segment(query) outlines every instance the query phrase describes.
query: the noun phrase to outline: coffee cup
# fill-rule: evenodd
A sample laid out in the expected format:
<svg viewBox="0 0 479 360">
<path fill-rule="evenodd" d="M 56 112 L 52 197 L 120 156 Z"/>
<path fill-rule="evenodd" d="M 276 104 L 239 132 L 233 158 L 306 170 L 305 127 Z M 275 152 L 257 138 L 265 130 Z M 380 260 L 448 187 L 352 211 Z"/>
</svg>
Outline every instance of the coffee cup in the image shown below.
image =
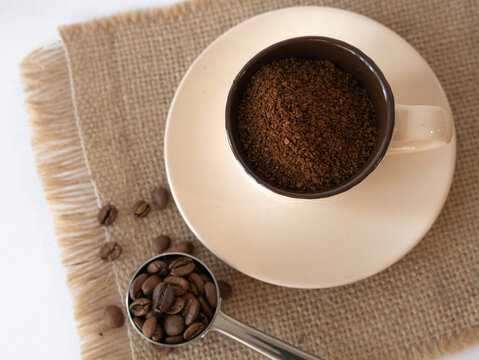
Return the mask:
<svg viewBox="0 0 479 360">
<path fill-rule="evenodd" d="M 439 106 L 398 104 L 395 103 L 392 90 L 380 68 L 365 54 L 357 48 L 340 40 L 324 37 L 306 36 L 285 40 L 267 47 L 248 61 L 235 78 L 228 94 L 225 112 L 225 123 L 226 133 L 233 156 L 248 178 L 268 192 L 279 195 L 284 198 L 311 199 L 326 198 L 345 192 L 361 182 L 372 173 L 386 155 L 400 154 L 430 150 L 447 145 L 451 140 L 453 132 L 453 119 L 451 113 L 446 109 Z M 377 132 L 375 144 L 366 160 L 356 173 L 343 182 L 324 189 L 308 191 L 287 188 L 274 183 L 258 172 L 248 159 L 241 142 L 238 127 L 238 111 L 244 93 L 254 74 L 263 66 L 279 60 L 288 58 L 303 58 L 315 60 L 329 60 L 340 69 L 351 74 L 366 91 L 375 108 Z"/>
</svg>

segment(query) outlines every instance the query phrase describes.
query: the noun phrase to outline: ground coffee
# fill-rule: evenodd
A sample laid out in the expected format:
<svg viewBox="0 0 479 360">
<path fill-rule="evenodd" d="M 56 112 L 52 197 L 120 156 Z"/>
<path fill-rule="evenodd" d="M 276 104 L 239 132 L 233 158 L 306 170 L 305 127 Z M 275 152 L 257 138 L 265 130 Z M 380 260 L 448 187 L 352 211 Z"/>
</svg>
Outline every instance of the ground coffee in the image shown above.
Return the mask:
<svg viewBox="0 0 479 360">
<path fill-rule="evenodd" d="M 324 190 L 345 182 L 359 171 L 368 158 L 375 144 L 377 133 L 375 109 L 366 91 L 351 74 L 340 69 L 328 60 L 311 60 L 300 58 L 287 58 L 262 66 L 252 77 L 242 97 L 237 115 L 240 140 L 251 166 L 270 183 L 292 190 L 307 191 Z"/>
</svg>

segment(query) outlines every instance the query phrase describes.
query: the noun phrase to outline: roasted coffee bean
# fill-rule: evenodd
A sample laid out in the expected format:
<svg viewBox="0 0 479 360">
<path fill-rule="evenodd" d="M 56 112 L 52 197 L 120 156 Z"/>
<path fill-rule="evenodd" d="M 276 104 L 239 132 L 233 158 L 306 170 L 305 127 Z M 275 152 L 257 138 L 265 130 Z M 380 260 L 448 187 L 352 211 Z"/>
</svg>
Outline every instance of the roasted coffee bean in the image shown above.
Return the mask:
<svg viewBox="0 0 479 360">
<path fill-rule="evenodd" d="M 192 339 L 199 335 L 205 328 L 204 324 L 200 322 L 195 322 L 187 327 L 184 332 L 183 334 L 183 338 L 188 341 Z"/>
<path fill-rule="evenodd" d="M 232 289 L 231 285 L 227 282 L 223 280 L 218 280 L 217 282 L 221 298 L 226 300 L 226 299 L 230 298 L 230 297 L 232 293 Z"/>
<path fill-rule="evenodd" d="M 189 292 L 182 297 L 184 297 L 186 302 L 191 301 L 189 300 L 195 298 L 195 296 L 191 293 Z"/>
<path fill-rule="evenodd" d="M 182 297 L 176 297 L 173 302 L 173 303 L 165 312 L 172 315 L 181 312 L 184 308 L 186 304 L 186 302 L 184 298 Z"/>
<path fill-rule="evenodd" d="M 200 277 L 203 281 L 204 282 L 211 281 L 210 277 L 206 274 L 204 273 L 200 273 L 199 275 Z"/>
<path fill-rule="evenodd" d="M 130 287 L 129 291 L 130 297 L 132 300 L 136 300 L 137 298 L 142 296 L 141 291 L 142 286 L 145 281 L 148 277 L 146 273 L 142 273 L 134 279 Z"/>
<path fill-rule="evenodd" d="M 194 246 L 192 242 L 190 241 L 185 241 L 181 242 L 174 247 L 172 251 L 175 252 L 179 252 L 188 254 L 192 254 L 194 249 Z"/>
<path fill-rule="evenodd" d="M 198 274 L 194 272 L 190 274 L 188 279 L 189 283 L 190 291 L 196 296 L 204 294 L 205 288 L 205 284 L 204 282 Z"/>
<path fill-rule="evenodd" d="M 180 257 L 171 262 L 169 265 L 170 274 L 176 276 L 186 276 L 193 272 L 196 266 L 192 259 L 191 259 L 187 257 Z"/>
<path fill-rule="evenodd" d="M 165 312 L 172 304 L 174 300 L 175 295 L 173 290 L 166 282 L 162 282 L 157 284 L 153 292 L 152 299 L 153 305 L 153 309 L 158 312 L 161 313 Z"/>
<path fill-rule="evenodd" d="M 204 297 L 201 296 L 197 298 L 200 304 L 201 311 L 204 312 L 210 319 L 213 315 L 213 312 L 210 306 L 207 301 Z"/>
<path fill-rule="evenodd" d="M 181 277 L 177 276 L 169 276 L 164 279 L 165 280 L 163 281 L 170 285 L 169 286 L 173 291 L 175 296 L 181 296 L 185 294 L 189 289 L 189 285 L 187 280 Z"/>
<path fill-rule="evenodd" d="M 164 332 L 162 327 L 160 326 L 162 325 L 158 325 L 156 328 L 152 337 L 152 340 L 156 341 L 160 341 L 164 336 Z"/>
<path fill-rule="evenodd" d="M 165 235 L 160 235 L 152 241 L 152 247 L 154 251 L 158 254 L 160 254 L 164 252 L 170 247 L 171 241 L 169 237 Z"/>
<path fill-rule="evenodd" d="M 150 345 L 155 351 L 161 355 L 167 355 L 174 351 L 175 349 L 172 347 L 163 346 L 151 343 L 150 344 Z M 157 341 L 161 339 L 155 340 L 154 337 L 152 339 L 156 341 Z"/>
<path fill-rule="evenodd" d="M 178 335 L 176 336 L 168 336 L 164 338 L 164 343 L 169 344 L 175 344 L 183 342 L 184 340 L 182 335 Z"/>
<path fill-rule="evenodd" d="M 151 338 L 153 335 L 156 329 L 158 320 L 156 316 L 152 316 L 152 317 L 147 318 L 143 325 L 142 330 L 143 335 L 148 338 Z"/>
<path fill-rule="evenodd" d="M 152 293 L 155 288 L 157 284 L 161 282 L 161 278 L 159 276 L 155 275 L 152 275 L 146 279 L 143 283 L 141 289 L 144 294 L 144 295 L 148 296 Z"/>
<path fill-rule="evenodd" d="M 118 243 L 114 242 L 108 242 L 101 247 L 99 252 L 101 259 L 107 262 L 111 262 L 119 258 L 122 252 L 122 248 L 121 247 Z"/>
<path fill-rule="evenodd" d="M 179 315 L 167 315 L 163 320 L 163 328 L 165 332 L 168 336 L 175 336 L 180 334 L 183 332 L 185 324 L 183 317 Z"/>
<path fill-rule="evenodd" d="M 142 317 L 133 317 L 133 321 L 137 327 L 137 328 L 141 330 L 145 321 L 146 320 Z"/>
<path fill-rule="evenodd" d="M 113 305 L 109 306 L 107 306 L 104 310 L 104 321 L 106 326 L 111 329 L 121 327 L 124 323 L 124 318 L 122 310 L 117 306 Z"/>
<path fill-rule="evenodd" d="M 166 276 L 169 272 L 168 268 L 168 264 L 166 262 L 159 260 L 155 260 L 147 266 L 147 272 L 150 274 L 156 274 L 159 276 Z"/>
<path fill-rule="evenodd" d="M 98 221 L 101 225 L 108 226 L 112 224 L 115 220 L 118 214 L 118 211 L 115 206 L 109 204 L 104 206 L 100 209 L 97 217 Z"/>
<path fill-rule="evenodd" d="M 210 321 L 206 315 L 204 313 L 200 312 L 198 316 L 197 321 L 198 321 L 202 323 L 206 326 L 208 325 Z"/>
<path fill-rule="evenodd" d="M 130 311 L 133 316 L 143 316 L 147 314 L 150 311 L 151 307 L 151 300 L 146 298 L 139 298 L 132 302 L 129 307 Z"/>
<path fill-rule="evenodd" d="M 153 309 L 151 310 L 147 313 L 145 317 L 146 317 L 146 319 L 150 318 L 151 317 L 156 317 L 158 318 L 161 314 Z"/>
<path fill-rule="evenodd" d="M 185 325 L 189 325 L 196 321 L 200 312 L 201 305 L 200 304 L 198 299 L 193 297 L 192 299 L 188 300 L 183 311 L 183 316 L 185 319 Z"/>
<path fill-rule="evenodd" d="M 165 188 L 160 186 L 160 187 L 155 188 L 152 192 L 152 197 L 154 202 L 156 206 L 159 210 L 162 210 L 166 208 L 168 202 L 169 194 L 168 190 Z"/>
<path fill-rule="evenodd" d="M 143 218 L 143 217 L 147 216 L 150 211 L 151 210 L 149 205 L 146 201 L 142 200 L 140 200 L 135 204 L 134 213 L 137 217 Z"/>
<path fill-rule="evenodd" d="M 217 293 L 216 288 L 213 282 L 208 282 L 204 284 L 204 290 L 206 299 L 211 307 L 215 309 L 217 302 Z"/>
</svg>

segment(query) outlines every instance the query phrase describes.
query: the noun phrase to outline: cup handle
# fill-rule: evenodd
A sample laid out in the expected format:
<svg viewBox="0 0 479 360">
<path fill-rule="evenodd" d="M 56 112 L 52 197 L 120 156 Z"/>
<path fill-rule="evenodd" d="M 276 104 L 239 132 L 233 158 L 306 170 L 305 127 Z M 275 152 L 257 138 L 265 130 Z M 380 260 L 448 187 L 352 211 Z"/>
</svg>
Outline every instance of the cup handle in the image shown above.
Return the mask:
<svg viewBox="0 0 479 360">
<path fill-rule="evenodd" d="M 405 105 L 395 104 L 395 125 L 391 142 L 388 150 L 388 154 L 395 154 L 422 151 L 441 147 L 449 143 L 452 137 L 453 131 L 453 121 L 452 114 L 447 110 L 441 107 L 425 105 Z"/>
</svg>

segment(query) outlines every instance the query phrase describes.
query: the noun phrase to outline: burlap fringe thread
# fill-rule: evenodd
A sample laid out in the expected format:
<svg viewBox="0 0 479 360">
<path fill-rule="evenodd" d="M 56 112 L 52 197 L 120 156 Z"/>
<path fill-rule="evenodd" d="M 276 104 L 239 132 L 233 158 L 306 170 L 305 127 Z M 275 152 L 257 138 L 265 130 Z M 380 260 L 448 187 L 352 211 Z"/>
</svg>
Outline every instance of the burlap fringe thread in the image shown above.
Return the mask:
<svg viewBox="0 0 479 360">
<path fill-rule="evenodd" d="M 26 95 L 26 107 L 29 117 L 32 146 L 35 156 L 36 166 L 49 206 L 56 237 L 60 248 L 62 262 L 66 269 L 67 284 L 72 294 L 74 314 L 80 340 L 82 358 L 86 360 L 111 359 L 132 359 L 126 324 L 120 329 L 108 330 L 103 323 L 103 310 L 107 305 L 116 304 L 122 306 L 114 273 L 111 265 L 98 260 L 99 247 L 107 240 L 105 232 L 97 223 L 96 218 L 98 203 L 85 160 L 75 116 L 69 72 L 65 51 L 61 43 L 57 43 L 48 47 L 39 49 L 28 55 L 20 65 Z"/>
</svg>

